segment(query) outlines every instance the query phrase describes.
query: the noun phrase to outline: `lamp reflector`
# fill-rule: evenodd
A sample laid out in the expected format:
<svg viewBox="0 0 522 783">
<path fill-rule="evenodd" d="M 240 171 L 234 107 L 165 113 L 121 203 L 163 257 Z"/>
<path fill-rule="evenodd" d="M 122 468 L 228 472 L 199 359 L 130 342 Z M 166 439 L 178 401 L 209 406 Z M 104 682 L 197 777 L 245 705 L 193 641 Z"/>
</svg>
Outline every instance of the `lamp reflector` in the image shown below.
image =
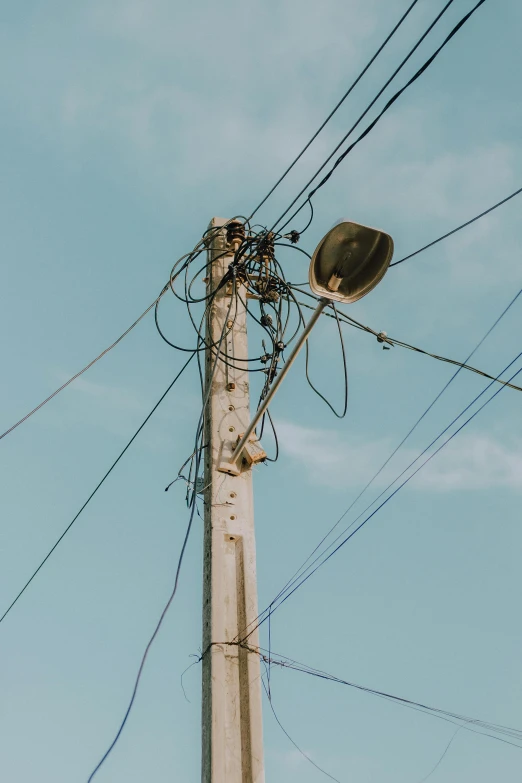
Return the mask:
<svg viewBox="0 0 522 783">
<path fill-rule="evenodd" d="M 310 264 L 309 283 L 312 290 L 317 296 L 344 303 L 355 302 L 371 291 L 383 277 L 387 270 L 393 255 L 393 241 L 390 235 L 382 231 L 349 221 L 343 221 L 330 230 L 321 241 L 315 251 Z"/>
</svg>

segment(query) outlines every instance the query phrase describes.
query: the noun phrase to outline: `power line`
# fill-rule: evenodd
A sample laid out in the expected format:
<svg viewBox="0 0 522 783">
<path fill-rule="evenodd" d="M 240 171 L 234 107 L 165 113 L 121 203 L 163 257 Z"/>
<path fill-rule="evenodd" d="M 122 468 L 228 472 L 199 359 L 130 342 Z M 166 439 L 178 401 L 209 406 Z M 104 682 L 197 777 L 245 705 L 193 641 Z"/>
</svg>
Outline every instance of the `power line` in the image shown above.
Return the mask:
<svg viewBox="0 0 522 783">
<path fill-rule="evenodd" d="M 372 503 L 365 509 L 347 529 L 342 533 L 321 553 L 307 566 L 311 559 L 344 518 L 370 487 L 386 466 L 408 439 L 420 423 L 456 378 L 462 369 L 460 366 L 425 410 L 398 445 L 331 528 L 323 537 L 313 551 L 271 602 L 268 608 L 264 609 L 254 621 L 256 627 L 266 620 L 268 613 L 271 613 L 282 603 L 312 575 L 341 546 L 346 543 L 347 539 L 323 561 L 320 560 L 332 546 L 358 521 L 364 513 L 369 510 L 402 475 L 432 447 L 435 443 L 494 383 L 497 379 L 492 380 L 488 385 L 432 442 Z M 522 287 L 498 317 L 468 356 L 466 362 L 479 348 L 514 304 L 522 293 Z M 419 468 L 410 476 L 366 519 L 358 526 L 348 538 L 352 537 L 375 513 L 393 497 L 399 489 L 403 486 L 418 472 Z M 429 457 L 428 461 L 450 440 L 460 431 L 461 427 L 435 452 Z M 497 377 L 503 375 L 512 365 L 517 357 Z M 312 568 L 319 561 L 318 565 L 304 578 L 304 574 Z M 498 391 L 504 389 L 503 384 Z M 514 376 L 508 380 L 513 381 Z M 293 586 L 297 583 L 297 588 Z"/>
<path fill-rule="evenodd" d="M 388 692 L 367 687 L 336 676 L 299 662 L 286 656 L 267 655 L 267 651 L 262 648 L 255 648 L 248 645 L 243 645 L 251 652 L 256 653 L 266 665 L 270 664 L 281 668 L 299 672 L 319 679 L 348 687 L 392 702 L 400 706 L 452 723 L 462 729 L 486 736 L 522 749 L 522 745 L 502 738 L 507 737 L 522 742 L 522 730 L 501 724 L 494 723 L 471 717 L 451 711 L 430 706 L 426 704 L 392 694 Z M 477 732 L 477 728 L 486 730 Z M 495 734 L 487 734 L 488 731 Z"/>
<path fill-rule="evenodd" d="M 160 617 L 150 638 L 143 654 L 135 681 L 130 701 L 123 719 L 113 740 L 105 753 L 89 776 L 87 783 L 91 782 L 112 751 L 118 741 L 125 726 L 135 701 L 144 667 L 150 650 L 159 632 L 168 611 L 176 594 L 178 586 L 180 573 L 183 560 L 191 530 L 196 506 L 194 501 L 190 514 L 189 519 L 177 565 L 173 589 L 161 613 Z M 194 354 L 190 357 L 189 361 L 193 358 Z"/>
<path fill-rule="evenodd" d="M 161 331 L 157 320 L 157 306 L 168 286 L 165 286 L 160 294 L 154 301 L 121 336 L 94 359 L 57 389 L 32 410 L 0 435 L 0 440 L 10 433 L 29 418 L 96 363 L 121 342 L 140 321 L 149 313 L 152 308 L 156 308 L 156 325 L 161 336 L 168 344 L 172 345 L 165 337 Z M 522 192 L 522 187 L 483 212 L 410 254 L 391 264 L 390 267 L 403 263 L 480 219 L 504 204 Z M 438 360 L 450 363 L 480 374 L 487 378 L 492 378 L 492 376 L 482 371 L 451 359 L 445 358 L 387 336 L 385 342 L 391 345 L 398 345 L 427 355 Z M 381 333 L 376 332 L 370 328 L 350 319 L 354 325 L 379 337 Z M 344 321 L 348 317 L 339 310 L 339 318 Z M 299 247 L 291 246 L 295 249 L 309 255 Z M 312 298 L 312 295 L 304 290 L 302 293 Z M 304 303 L 300 302 L 301 306 L 311 308 Z M 323 313 L 329 317 L 335 317 L 327 313 Z M 520 390 L 518 386 L 511 387 Z M 407 12 L 411 11 L 411 5 Z M 191 349 L 180 349 L 188 351 Z M 500 380 L 499 383 L 506 383 Z"/>
<path fill-rule="evenodd" d="M 248 219 L 251 220 L 302 157 L 329 122 L 360 81 L 365 74 L 398 30 L 418 2 L 418 0 L 413 1 L 380 46 L 360 73 L 318 129 L 292 162 L 263 199 L 259 203 Z"/>
<path fill-rule="evenodd" d="M 463 367 L 459 367 L 438 393 L 400 442 L 339 518 L 326 534 L 322 538 L 308 557 L 280 591 L 270 605 L 270 613 L 273 602 L 281 596 L 289 587 L 326 540 L 332 533 L 379 476 L 391 460 L 403 446 L 418 426 L 455 380 Z M 467 367 L 467 361 L 473 356 L 519 298 L 522 293 L 522 287 L 508 304 L 468 355 L 463 365 Z M 256 620 L 265 615 L 269 609 L 265 609 Z M 482 394 L 492 385 L 490 384 L 480 393 Z M 502 372 L 493 382 L 499 380 Z M 312 564 L 319 560 L 319 555 Z M 382 492 L 377 499 L 382 496 Z M 433 441 L 428 448 L 435 442 Z"/>
<path fill-rule="evenodd" d="M 166 285 L 160 294 L 154 301 L 122 335 L 114 342 L 100 353 L 98 356 L 56 390 L 33 409 L 0 435 L 0 440 L 10 433 L 23 423 L 39 410 L 47 403 L 56 396 L 75 380 L 83 374 L 124 339 L 130 332 L 150 311 L 159 301 L 167 289 Z"/>
<path fill-rule="evenodd" d="M 296 203 L 299 199 L 341 147 L 348 138 L 358 126 L 389 85 L 397 75 L 450 6 L 454 0 L 449 0 L 427 29 L 409 52 L 363 112 L 326 159 L 316 171 L 301 190 L 288 207 L 280 216 L 274 224 L 274 229 Z M 293 214 L 288 223 L 296 216 L 297 212 Z"/>
<path fill-rule="evenodd" d="M 155 405 L 106 473 L 72 520 L 60 536 L 12 602 L 4 613 L 0 618 L 0 623 L 2 622 L 17 602 L 50 557 L 83 511 L 95 495 L 120 460 L 158 407 L 180 377 L 190 362 L 194 357 L 194 352 L 171 383 Z"/>
<path fill-rule="evenodd" d="M 206 391 L 203 391 L 203 398 L 201 411 L 196 429 L 195 448 L 192 457 L 195 461 L 195 476 L 194 487 L 188 502 L 190 510 L 188 523 L 179 557 L 172 591 L 144 651 L 135 680 L 130 701 L 116 734 L 108 748 L 89 776 L 87 783 L 91 782 L 116 745 L 122 733 L 133 707 L 148 654 L 158 634 L 163 622 L 177 591 L 181 569 L 197 506 L 197 480 L 203 447 L 199 442 L 203 432 L 207 407 L 212 387 L 212 380 L 215 375 L 223 342 L 227 333 L 227 322 L 231 315 L 234 297 L 231 295 L 227 314 L 221 334 L 216 346 L 216 352 L 211 369 Z M 200 359 L 198 350 L 204 337 L 199 335 L 198 344 L 186 364 L 187 365 L 195 355 Z M 216 291 L 209 297 L 211 304 L 214 299 Z M 235 283 L 235 275 L 232 270 L 232 278 Z M 185 467 L 186 461 L 179 472 Z"/>
<path fill-rule="evenodd" d="M 499 383 L 515 390 L 522 391 L 522 386 L 510 383 L 492 375 L 482 370 L 465 363 L 433 353 L 392 337 L 383 332 L 378 332 L 370 327 L 364 325 L 338 310 L 338 315 L 340 322 L 371 334 L 376 337 L 378 341 L 386 344 L 392 347 L 397 346 L 402 347 L 429 357 L 439 361 L 453 365 L 477 374 L 488 379 L 493 380 Z M 300 306 L 312 310 L 316 308 L 299 301 Z M 333 319 L 335 317 L 325 311 L 322 315 L 326 316 Z M 315 299 L 317 298 L 303 291 L 303 293 Z"/>
<path fill-rule="evenodd" d="M 333 546 L 340 537 L 346 533 L 369 508 L 406 472 L 410 469 L 413 465 L 441 436 L 445 432 L 464 414 L 493 383 L 492 381 L 485 390 L 479 394 L 427 448 L 394 480 L 362 514 L 322 553 L 315 560 L 307 569 L 309 573 L 305 576 L 306 571 L 297 579 L 293 583 L 292 589 L 288 592 L 290 585 L 279 593 L 277 604 L 275 598 L 270 605 L 270 611 L 271 615 L 280 606 L 335 554 L 376 514 L 435 456 L 497 396 L 505 387 L 501 387 L 489 398 L 449 437 L 422 463 L 370 514 L 325 557 L 327 550 Z M 522 355 L 521 351 L 510 364 L 503 370 L 501 374 L 514 364 Z M 257 622 L 256 628 L 266 620 L 267 610 L 258 617 L 264 617 Z M 511 376 L 510 381 L 522 372 L 522 367 Z M 309 571 L 313 564 L 320 560 L 313 570 Z M 249 630 L 244 640 L 254 631 Z"/>
<path fill-rule="evenodd" d="M 466 227 L 490 213 L 522 192 L 522 188 L 520 188 L 502 200 L 487 209 L 483 212 L 436 239 L 410 254 L 390 264 L 390 268 L 402 263 L 405 261 L 410 259 Z"/>
<path fill-rule="evenodd" d="M 189 538 L 196 508 L 195 500 L 191 510 L 177 565 L 173 589 L 161 613 L 160 617 L 148 642 L 141 660 L 129 704 L 115 736 L 107 750 L 89 776 L 87 783 L 91 782 L 114 748 L 117 743 L 126 724 L 135 701 L 141 678 L 149 652 L 159 632 L 168 611 L 176 594 L 178 586 L 181 568 Z M 193 354 L 188 361 L 193 358 Z"/>
<path fill-rule="evenodd" d="M 291 222 L 307 203 L 311 204 L 311 200 L 315 193 L 326 184 L 334 172 L 350 152 L 366 137 L 398 99 L 430 66 L 449 42 L 482 4 L 486 0 L 478 0 L 477 4 L 458 22 L 442 43 L 417 71 L 414 75 L 386 104 L 382 110 L 359 136 L 341 155 L 316 187 L 312 189 L 303 203 L 279 230 L 282 231 Z M 352 128 L 309 182 L 274 225 L 277 226 L 282 219 L 296 202 L 352 132 Z M 450 5 L 450 0 L 428 30 L 412 50 L 387 83 L 383 89 L 388 85 L 398 71 L 412 54 L 431 28 Z"/>
<path fill-rule="evenodd" d="M 168 284 L 164 286 L 160 294 L 154 301 L 120 337 L 93 360 L 56 390 L 32 410 L 13 425 L 0 436 L 1 439 L 10 433 L 29 418 L 80 376 L 89 369 L 128 335 L 133 328 L 149 313 L 152 308 L 157 307 L 159 302 L 164 294 L 171 285 L 172 288 L 172 275 Z M 193 250 L 183 256 L 178 260 L 177 264 L 187 258 L 197 257 L 205 247 L 205 242 L 212 236 L 212 232 L 206 232 L 202 239 L 198 242 Z M 192 353 L 192 350 L 187 351 Z"/>
</svg>

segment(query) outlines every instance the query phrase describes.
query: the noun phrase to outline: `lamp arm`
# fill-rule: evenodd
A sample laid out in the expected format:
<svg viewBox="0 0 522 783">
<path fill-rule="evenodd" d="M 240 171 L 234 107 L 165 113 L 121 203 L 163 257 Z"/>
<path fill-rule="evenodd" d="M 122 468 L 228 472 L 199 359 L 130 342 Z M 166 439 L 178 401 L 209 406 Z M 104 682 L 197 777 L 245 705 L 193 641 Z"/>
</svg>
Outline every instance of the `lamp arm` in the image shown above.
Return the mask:
<svg viewBox="0 0 522 783">
<path fill-rule="evenodd" d="M 229 460 L 230 463 L 235 463 L 243 450 L 251 435 L 263 415 L 266 411 L 282 382 L 303 346 L 308 338 L 310 333 L 318 320 L 324 309 L 329 304 L 329 300 L 321 297 L 315 310 L 294 348 L 269 391 L 267 395 L 254 415 L 248 427 L 236 447 L 232 455 Z"/>
</svg>

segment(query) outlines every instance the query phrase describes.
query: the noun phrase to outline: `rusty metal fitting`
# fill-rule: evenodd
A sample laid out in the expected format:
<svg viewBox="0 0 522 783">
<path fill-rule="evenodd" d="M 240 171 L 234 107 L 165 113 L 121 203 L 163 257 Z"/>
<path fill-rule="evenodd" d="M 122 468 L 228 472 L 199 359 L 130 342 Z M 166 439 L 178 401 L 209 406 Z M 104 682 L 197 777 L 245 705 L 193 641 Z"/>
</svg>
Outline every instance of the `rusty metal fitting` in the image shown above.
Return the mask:
<svg viewBox="0 0 522 783">
<path fill-rule="evenodd" d="M 233 244 L 236 250 L 245 238 L 245 229 L 244 224 L 238 221 L 231 221 L 227 226 L 227 232 L 226 236 L 228 245 Z"/>
</svg>

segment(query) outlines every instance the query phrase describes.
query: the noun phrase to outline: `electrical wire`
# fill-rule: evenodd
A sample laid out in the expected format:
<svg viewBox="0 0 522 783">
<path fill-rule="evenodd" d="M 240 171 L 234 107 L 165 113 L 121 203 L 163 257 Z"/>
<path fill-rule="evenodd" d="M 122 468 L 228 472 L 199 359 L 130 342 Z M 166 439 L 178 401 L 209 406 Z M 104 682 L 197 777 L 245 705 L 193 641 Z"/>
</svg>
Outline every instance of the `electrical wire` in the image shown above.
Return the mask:
<svg viewBox="0 0 522 783">
<path fill-rule="evenodd" d="M 249 222 L 265 203 L 302 157 L 345 101 L 398 30 L 416 5 L 419 0 L 414 0 L 401 17 L 394 27 L 357 77 L 353 82 L 318 129 L 281 176 L 274 185 L 256 207 L 249 217 Z"/>
<path fill-rule="evenodd" d="M 28 419 L 62 391 L 75 380 L 89 369 L 124 339 L 134 328 L 153 308 L 157 308 L 159 301 L 172 283 L 172 276 L 168 285 L 164 287 L 159 295 L 153 302 L 120 337 L 105 349 L 94 359 L 57 389 L 33 409 L 0 435 L 0 440 L 10 433 Z M 195 253 L 199 255 L 206 247 L 205 243 L 209 241 L 213 235 L 212 231 L 206 233 L 192 252 L 183 256 L 181 260 L 190 256 Z M 238 218 L 232 218 L 230 222 Z M 159 328 L 156 317 L 156 324 Z M 167 338 L 162 335 L 163 339 Z"/>
<path fill-rule="evenodd" d="M 196 479 L 199 474 L 199 468 L 203 447 L 201 443 L 212 385 L 220 357 L 222 346 L 226 335 L 235 297 L 231 295 L 228 309 L 217 345 L 214 359 L 206 385 L 204 386 L 199 354 L 200 342 L 204 339 L 202 334 L 199 338 L 198 345 L 191 355 L 189 361 L 196 355 L 198 359 L 198 364 L 203 393 L 203 402 L 196 430 L 195 446 L 192 457 L 189 458 L 194 466 L 194 481 L 191 480 L 192 475 L 192 463 L 189 472 L 187 503 L 190 510 L 188 523 L 178 561 L 172 591 L 143 653 L 128 706 L 114 738 L 106 751 L 89 776 L 87 783 L 91 782 L 116 745 L 127 722 L 135 701 L 145 664 L 150 650 L 157 636 L 177 591 L 181 568 L 197 508 L 197 483 Z M 236 270 L 232 265 L 232 292 L 235 288 Z M 215 293 L 222 288 L 221 282 L 215 290 L 211 299 L 215 298 Z M 191 492 L 190 484 L 194 484 Z M 180 472 L 186 464 L 185 462 Z"/>
<path fill-rule="evenodd" d="M 18 600 L 126 451 L 152 414 L 194 357 L 197 361 L 202 403 L 191 453 L 178 472 L 178 478 L 186 482 L 186 501 L 189 512 L 188 524 L 176 568 L 173 588 L 143 654 L 127 709 L 113 741 L 89 777 L 91 781 L 114 748 L 125 726 L 135 701 L 146 659 L 177 591 L 183 559 L 198 505 L 199 479 L 204 449 L 208 446 L 208 404 L 214 376 L 219 365 L 247 372 L 264 372 L 266 376 L 259 399 L 264 399 L 278 371 L 278 364 L 284 360 L 284 351 L 297 337 L 306 322 L 301 308 L 306 306 L 297 299 L 276 256 L 276 247 L 296 247 L 284 244 L 281 234 L 272 234 L 262 227 L 258 233 L 245 223 L 245 235 L 232 255 L 228 242 L 214 246 L 204 267 L 198 260 L 202 253 L 209 250 L 209 242 L 217 240 L 219 232 L 228 232 L 231 220 L 226 227 L 215 228 L 205 234 L 192 251 L 181 258 L 173 266 L 168 284 L 148 310 L 156 306 L 155 324 L 163 339 L 176 350 L 190 350 L 190 357 L 178 375 L 37 569 L 1 618 L 0 623 Z M 181 348 L 166 337 L 158 322 L 158 301 L 169 288 L 177 301 L 184 303 L 196 339 L 193 348 Z M 249 359 L 239 359 L 226 348 L 226 339 L 234 328 L 241 307 L 255 321 L 263 336 L 263 355 Z M 328 553 L 331 545 L 293 582 L 279 594 L 271 605 L 269 615 L 277 608 L 341 547 L 349 539 L 345 539 L 333 552 Z M 382 333 L 377 333 L 333 309 L 343 357 L 345 384 L 344 412 L 339 414 L 306 377 L 312 388 L 338 416 L 346 413 L 348 394 L 347 367 L 341 323 L 347 323 L 380 337 Z M 194 287 L 201 273 L 215 261 L 230 255 L 231 259 L 221 280 L 210 281 L 203 296 L 195 296 Z M 225 287 L 230 299 L 220 334 L 216 335 L 209 329 L 210 317 L 218 295 Z M 421 468 L 417 468 L 357 529 L 376 513 Z M 273 419 L 267 414 L 276 444 L 276 460 L 279 452 L 278 438 Z M 518 297 L 521 290 L 472 353 L 476 350 Z M 387 337 L 385 341 L 415 350 L 421 350 Z M 426 460 L 421 467 L 461 430 L 462 426 Z M 259 316 L 253 309 L 257 301 Z M 482 410 L 482 406 L 463 426 Z M 454 376 L 466 365 L 460 366 Z M 202 363 L 205 352 L 207 361 Z"/>
<path fill-rule="evenodd" d="M 56 390 L 33 409 L 0 435 L 0 440 L 10 433 L 29 418 L 80 376 L 89 369 L 124 339 L 130 332 L 157 304 L 167 289 L 166 285 L 160 294 L 154 301 L 120 337 L 103 351 L 93 360 Z"/>
<path fill-rule="evenodd" d="M 442 43 L 407 82 L 386 104 L 377 116 L 358 137 L 339 157 L 317 186 L 310 191 L 305 201 L 278 230 L 283 231 L 292 221 L 307 203 L 311 204 L 311 200 L 315 193 L 326 184 L 334 172 L 347 156 L 372 130 L 399 98 L 430 66 L 449 42 L 486 0 L 479 0 L 476 4 L 468 13 L 464 15 L 447 36 Z M 412 50 L 387 83 L 385 88 L 395 76 L 406 61 L 413 53 L 417 47 L 452 2 L 451 0 Z M 289 212 L 292 207 L 311 183 L 309 182 L 274 225 L 274 228 L 278 226 L 283 217 Z M 352 132 L 352 128 L 323 165 L 316 173 L 313 178 L 314 179 Z"/>
<path fill-rule="evenodd" d="M 27 414 L 0 435 L 0 440 L 10 433 L 29 418 L 96 363 L 121 342 L 140 321 L 149 313 L 151 309 L 155 308 L 155 315 L 156 325 L 163 339 L 172 347 L 179 347 L 169 341 L 161 331 L 157 319 L 157 308 L 160 300 L 167 289 L 165 286 L 160 295 L 116 341 L 109 346 L 93 360 L 45 399 Z M 469 220 L 408 255 L 390 264 L 390 268 L 416 256 L 492 212 L 522 192 L 522 187 L 508 196 Z M 430 356 L 437 359 L 459 365 L 456 361 L 435 355 L 389 337 L 386 341 L 391 344 L 400 345 Z M 286 245 L 282 243 L 274 243 L 281 246 L 290 247 L 304 254 L 309 258 L 311 257 L 306 251 L 299 247 Z M 490 378 L 487 373 L 468 366 L 462 367 Z M 279 181 L 256 209 L 260 207 L 279 183 Z M 310 307 L 301 301 L 300 306 Z M 377 334 L 368 328 L 360 326 L 360 327 Z M 189 351 L 192 349 L 178 348 L 184 351 Z M 299 284 L 292 284 L 292 287 L 299 287 Z M 297 157 L 292 166 L 298 161 Z M 412 9 L 411 5 L 407 13 Z M 305 152 L 306 146 L 301 154 Z M 521 387 L 513 387 L 519 389 Z M 339 104 L 334 111 L 338 108 Z M 323 125 L 318 132 L 322 129 Z M 285 174 L 280 181 L 284 178 Z"/>
<path fill-rule="evenodd" d="M 332 302 L 330 306 L 332 307 L 337 324 L 342 356 L 344 387 L 344 399 L 342 412 L 339 414 L 328 400 L 315 386 L 310 379 L 309 374 L 309 357 L 310 349 L 308 339 L 305 344 L 305 374 L 309 385 L 312 389 L 327 405 L 335 416 L 340 419 L 344 418 L 346 414 L 348 405 L 348 374 L 346 354 L 339 316 L 335 304 Z"/>
<path fill-rule="evenodd" d="M 271 696 L 267 688 L 266 682 L 262 679 L 262 683 L 273 715 L 280 728 L 287 738 L 302 756 L 320 772 L 331 780 L 335 781 L 335 783 L 341 783 L 338 779 L 334 777 L 316 763 L 310 756 L 305 753 L 289 734 L 282 724 L 275 710 Z"/>
<path fill-rule="evenodd" d="M 160 617 L 150 638 L 143 654 L 135 681 L 130 701 L 123 719 L 113 740 L 105 753 L 89 776 L 88 783 L 92 783 L 91 782 L 114 748 L 119 739 L 128 719 L 134 703 L 145 664 L 150 650 L 159 632 L 165 617 L 173 601 L 177 591 L 182 563 L 188 542 L 192 526 L 196 506 L 194 502 L 190 515 L 177 565 L 173 589 L 161 613 Z M 193 355 L 189 358 L 193 359 Z"/>
<path fill-rule="evenodd" d="M 404 257 L 390 264 L 390 268 L 402 263 L 414 257 L 456 233 L 487 215 L 516 196 L 522 193 L 522 188 L 519 188 L 514 192 L 476 216 L 436 239 Z"/>
<path fill-rule="evenodd" d="M 275 222 L 272 228 L 274 230 L 315 180 L 328 163 L 334 156 L 368 113 L 422 43 L 444 14 L 452 4 L 453 0 L 449 0 L 413 47 L 388 79 L 353 125 L 343 137 L 330 154 L 304 186 L 286 209 Z M 309 197 L 296 213 L 295 211 L 292 216 L 284 225 L 288 225 L 308 202 L 313 211 L 313 209 L 311 201 Z M 299 233 L 303 233 L 309 226 L 313 218 L 313 212 L 310 221 L 305 228 Z"/>
<path fill-rule="evenodd" d="M 513 746 L 522 750 L 522 745 L 504 738 L 508 737 L 522 743 L 522 730 L 501 724 L 494 723 L 471 717 L 451 711 L 433 707 L 426 704 L 392 694 L 388 692 L 364 686 L 328 673 L 322 670 L 311 667 L 288 657 L 279 655 L 268 658 L 265 650 L 247 645 L 242 645 L 250 652 L 258 655 L 265 664 L 269 663 L 282 669 L 294 671 L 326 681 L 341 685 L 372 695 L 408 709 L 412 709 L 432 717 L 451 723 L 461 729 L 492 738 L 493 739 Z"/>
<path fill-rule="evenodd" d="M 451 746 L 462 728 L 462 726 L 459 726 L 452 735 L 443 752 L 439 758 L 437 762 L 430 772 L 424 777 L 422 779 L 419 783 L 425 783 L 434 773 L 438 768 L 447 754 Z"/>
<path fill-rule="evenodd" d="M 383 342 L 392 347 L 397 346 L 402 347 L 429 357 L 439 361 L 453 365 L 474 373 L 518 391 L 522 391 L 522 387 L 505 381 L 471 365 L 433 353 L 392 337 L 382 332 L 378 332 L 370 327 L 364 325 L 343 313 L 339 311 L 338 316 L 341 323 L 353 327 L 371 334 L 377 338 L 379 342 Z M 315 310 L 315 308 L 300 301 L 301 306 L 311 310 Z M 335 317 L 324 311 L 322 315 L 331 318 Z"/>
<path fill-rule="evenodd" d="M 322 554 L 316 556 L 309 566 L 310 561 L 323 544 L 358 501 L 366 492 L 387 465 L 408 439 L 417 427 L 457 377 L 462 368 L 460 366 L 421 415 L 398 445 L 365 486 L 346 510 L 326 534 L 304 562 L 270 603 L 270 613 L 274 611 L 274 605 L 278 600 L 281 604 L 287 598 L 323 564 L 321 560 Z M 494 378 L 488 385 L 443 431 L 400 475 L 387 489 L 382 492 L 342 534 L 335 539 L 334 543 L 349 530 L 352 525 L 402 476 L 462 415 L 498 380 Z M 476 352 L 522 294 L 522 287 L 511 300 L 467 357 L 466 362 Z M 268 608 L 260 613 L 245 631 L 254 623 L 254 630 L 266 619 Z M 357 532 L 391 497 L 390 496 L 353 532 Z M 306 577 L 302 576 L 318 561 L 321 562 Z M 514 363 L 512 362 L 496 377 L 499 378 Z M 403 483 L 399 489 L 413 477 L 414 473 Z M 498 391 L 504 389 L 503 384 Z M 514 379 L 510 377 L 509 382 Z M 249 631 L 249 635 L 254 631 Z"/>
<path fill-rule="evenodd" d="M 80 515 L 92 499 L 133 442 L 177 381 L 181 376 L 195 354 L 193 353 L 176 376 L 142 423 L 106 473 L 69 524 L 57 540 L 23 587 L 0 618 L 0 624 L 5 618 L 18 601 L 69 531 Z"/>
<path fill-rule="evenodd" d="M 358 520 L 381 497 L 391 488 L 393 484 L 417 462 L 420 458 L 479 398 L 493 383 L 492 381 L 451 423 L 441 434 L 437 436 L 427 448 L 376 498 L 342 534 L 322 553 L 308 567 L 304 572 L 278 594 L 278 600 L 274 599 L 270 604 L 271 615 L 318 570 L 334 555 L 371 519 L 428 463 L 506 387 L 501 387 L 490 397 L 454 432 L 433 452 L 389 495 L 350 533 L 328 554 L 326 553 Z M 245 641 L 266 619 L 268 610 L 264 610 L 255 621 L 256 625 L 240 640 Z M 522 351 L 504 369 L 501 374 L 511 367 L 516 361 L 522 357 Z M 522 367 L 511 376 L 510 381 L 522 372 Z"/>
</svg>

